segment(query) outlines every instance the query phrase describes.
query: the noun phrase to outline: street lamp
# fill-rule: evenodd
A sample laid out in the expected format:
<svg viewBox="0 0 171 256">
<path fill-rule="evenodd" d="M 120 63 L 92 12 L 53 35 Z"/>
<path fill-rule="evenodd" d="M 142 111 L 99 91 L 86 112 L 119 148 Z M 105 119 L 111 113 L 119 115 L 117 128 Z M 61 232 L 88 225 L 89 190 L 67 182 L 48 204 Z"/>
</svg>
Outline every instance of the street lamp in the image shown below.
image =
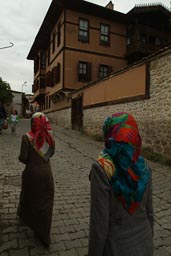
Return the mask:
<svg viewBox="0 0 171 256">
<path fill-rule="evenodd" d="M 14 46 L 14 45 L 11 41 L 10 44 L 11 45 L 0 47 L 0 50 L 3 49 L 9 48 Z"/>
<path fill-rule="evenodd" d="M 27 86 L 27 82 L 25 81 L 22 85 L 22 94 L 23 92 L 23 87 L 26 86 Z"/>
</svg>

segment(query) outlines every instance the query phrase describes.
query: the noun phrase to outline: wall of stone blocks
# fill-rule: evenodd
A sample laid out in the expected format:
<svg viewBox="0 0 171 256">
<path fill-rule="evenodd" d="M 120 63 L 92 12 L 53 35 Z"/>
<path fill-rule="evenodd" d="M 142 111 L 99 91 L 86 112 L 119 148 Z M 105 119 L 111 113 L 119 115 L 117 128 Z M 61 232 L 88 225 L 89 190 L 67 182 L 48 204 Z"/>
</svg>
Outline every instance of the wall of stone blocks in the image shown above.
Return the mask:
<svg viewBox="0 0 171 256">
<path fill-rule="evenodd" d="M 171 63 L 171 50 L 169 51 L 157 56 L 150 60 L 150 99 L 141 100 L 141 101 L 130 102 L 119 104 L 110 105 L 102 107 L 84 109 L 83 114 L 83 129 L 86 134 L 96 136 L 102 136 L 102 127 L 104 119 L 109 115 L 116 112 L 120 112 L 124 111 L 129 113 L 133 115 L 136 119 L 138 123 L 143 142 L 143 146 L 147 146 L 151 148 L 156 152 L 160 153 L 169 158 L 171 158 Z M 71 108 L 51 113 L 48 114 L 49 118 L 55 123 L 66 128 L 71 128 Z"/>
<path fill-rule="evenodd" d="M 58 125 L 62 127 L 64 127 L 68 129 L 71 129 L 71 108 L 66 108 L 68 109 L 64 109 L 59 111 L 55 111 L 47 114 L 48 117 L 51 122 Z"/>
<path fill-rule="evenodd" d="M 88 109 L 84 110 L 84 129 L 85 133 L 93 135 L 102 135 L 102 127 L 104 119 L 109 115 L 116 112 L 125 111 L 131 113 L 136 119 L 138 123 L 144 146 L 148 146 L 157 152 L 171 158 L 171 63 L 171 52 L 154 59 L 150 61 L 150 99 L 133 102 L 129 103 L 119 104 L 108 106 Z"/>
</svg>

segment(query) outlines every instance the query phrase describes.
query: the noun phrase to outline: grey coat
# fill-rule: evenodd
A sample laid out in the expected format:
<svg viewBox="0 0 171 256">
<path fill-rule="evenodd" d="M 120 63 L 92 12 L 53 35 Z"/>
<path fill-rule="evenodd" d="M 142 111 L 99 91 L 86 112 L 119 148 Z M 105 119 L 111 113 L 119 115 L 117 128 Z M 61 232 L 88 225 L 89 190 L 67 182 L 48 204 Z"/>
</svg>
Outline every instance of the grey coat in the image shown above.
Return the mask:
<svg viewBox="0 0 171 256">
<path fill-rule="evenodd" d="M 91 186 L 91 196 L 90 219 L 89 248 L 89 256 L 153 256 L 153 217 L 152 194 L 152 180 L 148 184 L 144 196 L 139 208 L 131 216 L 124 208 L 113 192 L 106 174 L 102 168 L 98 163 L 93 163 L 90 174 Z"/>
</svg>

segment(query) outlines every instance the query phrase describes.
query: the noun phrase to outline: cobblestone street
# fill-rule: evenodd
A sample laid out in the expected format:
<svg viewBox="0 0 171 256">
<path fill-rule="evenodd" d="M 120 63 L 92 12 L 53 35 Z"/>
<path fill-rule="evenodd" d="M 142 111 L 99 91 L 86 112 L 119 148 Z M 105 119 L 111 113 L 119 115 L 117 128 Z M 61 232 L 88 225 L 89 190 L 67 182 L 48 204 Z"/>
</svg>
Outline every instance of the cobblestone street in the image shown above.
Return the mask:
<svg viewBox="0 0 171 256">
<path fill-rule="evenodd" d="M 54 126 L 54 131 L 56 147 L 55 155 L 52 157 L 51 162 L 55 183 L 55 197 L 51 235 L 51 244 L 49 250 L 43 247 L 30 229 L 20 223 L 16 215 L 21 183 L 21 175 L 24 168 L 24 165 L 18 161 L 21 138 L 22 134 L 29 130 L 29 120 L 24 119 L 19 122 L 16 134 L 11 134 L 10 128 L 3 130 L 3 134 L 0 137 L 0 256 L 33 256 L 37 255 L 66 256 L 82 256 L 87 255 L 89 222 L 89 202 L 90 198 L 89 191 L 89 181 L 88 177 L 91 164 L 97 157 L 103 146 L 103 142 L 97 142 L 90 138 L 80 134 L 79 132 L 71 130 L 67 130 Z M 150 163 L 153 171 L 153 193 L 155 216 L 154 247 L 154 256 L 167 256 L 171 255 L 171 168 L 154 163 Z"/>
</svg>

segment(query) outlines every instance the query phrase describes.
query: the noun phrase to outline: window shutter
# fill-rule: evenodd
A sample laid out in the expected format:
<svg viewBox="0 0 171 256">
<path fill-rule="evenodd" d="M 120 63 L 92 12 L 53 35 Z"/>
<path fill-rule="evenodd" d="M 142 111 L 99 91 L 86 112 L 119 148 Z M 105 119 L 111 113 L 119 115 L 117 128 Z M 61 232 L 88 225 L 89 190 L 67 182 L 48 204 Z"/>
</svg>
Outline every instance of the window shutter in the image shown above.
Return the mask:
<svg viewBox="0 0 171 256">
<path fill-rule="evenodd" d="M 48 86 L 50 87 L 51 86 L 50 79 L 50 70 L 48 73 Z"/>
<path fill-rule="evenodd" d="M 55 66 L 53 69 L 53 86 L 55 83 Z"/>
<path fill-rule="evenodd" d="M 57 66 L 55 66 L 54 71 L 54 75 L 55 83 L 57 83 Z"/>
<path fill-rule="evenodd" d="M 100 75 L 101 69 L 101 65 L 99 65 L 98 70 L 98 77 L 100 80 L 101 77 L 101 73 Z"/>
<path fill-rule="evenodd" d="M 78 62 L 78 81 L 80 81 L 80 62 Z"/>
<path fill-rule="evenodd" d="M 58 84 L 60 81 L 60 63 L 58 63 L 57 66 L 57 70 L 58 80 Z"/>
<path fill-rule="evenodd" d="M 48 74 L 48 86 L 51 87 L 52 85 L 52 74 L 51 73 L 53 72 L 49 71 Z"/>
<path fill-rule="evenodd" d="M 58 83 L 60 82 L 60 63 L 57 63 L 57 67 L 56 65 L 55 69 L 54 73 L 55 71 L 55 76 L 54 74 L 55 78 L 55 82 Z"/>
<path fill-rule="evenodd" d="M 92 80 L 92 64 L 91 63 L 87 63 L 87 80 L 88 82 Z"/>
<path fill-rule="evenodd" d="M 51 75 L 51 87 L 53 87 L 54 83 L 53 75 L 54 73 L 54 68 L 52 68 Z"/>
<path fill-rule="evenodd" d="M 108 69 L 108 74 L 112 73 L 113 71 L 113 66 L 109 66 Z"/>
<path fill-rule="evenodd" d="M 50 73 L 49 71 L 46 75 L 46 86 L 50 87 L 51 86 L 50 83 Z"/>
<path fill-rule="evenodd" d="M 53 87 L 56 82 L 56 68 L 55 66 L 52 70 L 52 85 Z"/>
</svg>

